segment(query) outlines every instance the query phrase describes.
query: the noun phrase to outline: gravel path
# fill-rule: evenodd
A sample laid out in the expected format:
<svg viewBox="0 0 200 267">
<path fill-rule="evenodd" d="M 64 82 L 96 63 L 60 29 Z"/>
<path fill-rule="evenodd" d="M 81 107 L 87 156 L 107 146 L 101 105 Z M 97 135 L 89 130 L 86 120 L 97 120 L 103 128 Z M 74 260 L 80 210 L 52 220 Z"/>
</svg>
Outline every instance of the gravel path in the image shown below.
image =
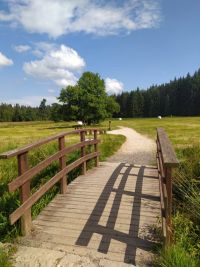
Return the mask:
<svg viewBox="0 0 200 267">
<path fill-rule="evenodd" d="M 126 141 L 121 147 L 116 154 L 115 154 L 108 159 L 109 162 L 123 162 L 132 164 L 149 165 L 155 164 L 156 146 L 155 141 L 151 139 L 140 134 L 134 130 L 130 128 L 124 127 L 120 127 L 120 129 L 114 130 L 107 133 L 119 135 L 120 134 L 125 136 L 126 137 Z"/>
</svg>

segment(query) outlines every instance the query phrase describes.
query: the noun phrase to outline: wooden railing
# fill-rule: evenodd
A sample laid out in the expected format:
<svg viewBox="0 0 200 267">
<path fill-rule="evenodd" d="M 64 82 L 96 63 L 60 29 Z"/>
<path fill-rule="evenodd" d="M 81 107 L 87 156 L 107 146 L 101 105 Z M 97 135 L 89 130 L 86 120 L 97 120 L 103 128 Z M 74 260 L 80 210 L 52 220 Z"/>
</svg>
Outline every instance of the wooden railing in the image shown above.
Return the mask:
<svg viewBox="0 0 200 267">
<path fill-rule="evenodd" d="M 157 141 L 156 139 L 157 147 L 157 161 L 159 178 L 160 186 L 161 201 L 162 219 L 162 225 L 163 233 L 165 240 L 165 245 L 170 245 L 172 242 L 172 224 L 171 220 L 172 206 L 172 169 L 178 167 L 179 163 L 176 157 L 176 155 L 169 139 L 167 135 L 164 130 L 165 129 L 159 128 L 157 130 Z"/>
<path fill-rule="evenodd" d="M 95 159 L 95 166 L 98 166 L 100 154 L 98 150 L 98 143 L 101 141 L 97 139 L 97 134 L 102 132 L 101 130 L 88 128 L 90 129 L 82 129 L 76 130 L 69 132 L 61 133 L 38 141 L 19 149 L 14 150 L 10 151 L 0 154 L 0 159 L 8 159 L 13 157 L 17 157 L 18 165 L 18 177 L 9 183 L 8 186 L 9 192 L 13 192 L 19 188 L 20 190 L 20 197 L 21 205 L 9 216 L 11 224 L 14 224 L 17 220 L 21 218 L 21 231 L 23 235 L 29 234 L 31 227 L 31 208 L 35 202 L 39 200 L 44 194 L 58 182 L 60 182 L 60 190 L 61 194 L 65 194 L 67 189 L 67 174 L 78 166 L 82 166 L 82 174 L 86 174 L 86 162 L 91 159 Z M 29 169 L 28 162 L 28 155 L 29 151 L 36 148 L 55 140 L 59 141 L 58 142 L 59 151 L 44 160 L 35 166 Z M 31 195 L 31 191 L 30 184 L 32 178 L 43 170 L 56 160 L 59 160 L 60 169 L 58 173 L 49 180 L 43 185 L 36 192 Z M 74 134 L 80 134 L 80 142 L 65 148 L 65 137 Z M 81 157 L 68 165 L 66 165 L 66 156 L 70 153 L 81 148 Z M 94 152 L 86 154 L 86 146 L 90 146 L 94 144 Z M 86 134 L 88 133 L 94 135 L 94 138 L 90 139 L 86 139 Z"/>
</svg>

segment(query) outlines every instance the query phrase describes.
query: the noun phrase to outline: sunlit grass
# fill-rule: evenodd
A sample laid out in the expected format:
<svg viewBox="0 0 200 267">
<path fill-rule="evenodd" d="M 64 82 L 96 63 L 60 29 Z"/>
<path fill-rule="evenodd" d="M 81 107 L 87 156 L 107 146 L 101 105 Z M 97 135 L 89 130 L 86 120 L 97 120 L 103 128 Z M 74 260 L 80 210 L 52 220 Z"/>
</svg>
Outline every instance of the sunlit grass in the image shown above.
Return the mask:
<svg viewBox="0 0 200 267">
<path fill-rule="evenodd" d="M 200 145 L 200 117 L 165 117 L 161 119 L 155 118 L 146 118 L 124 119 L 121 121 L 117 119 L 113 119 L 111 123 L 111 128 L 115 129 L 118 127 L 122 126 L 126 127 L 130 127 L 137 131 L 154 139 L 156 138 L 156 128 L 160 127 L 164 128 L 168 135 L 171 141 L 175 148 L 191 146 L 193 144 Z M 108 128 L 108 121 L 106 121 L 102 125 Z"/>
</svg>

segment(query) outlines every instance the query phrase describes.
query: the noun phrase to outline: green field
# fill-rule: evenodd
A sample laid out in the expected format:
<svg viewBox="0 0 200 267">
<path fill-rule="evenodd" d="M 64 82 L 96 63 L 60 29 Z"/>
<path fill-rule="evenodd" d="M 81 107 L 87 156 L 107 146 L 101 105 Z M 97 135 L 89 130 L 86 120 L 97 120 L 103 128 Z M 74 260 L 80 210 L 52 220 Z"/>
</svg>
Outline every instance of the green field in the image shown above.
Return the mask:
<svg viewBox="0 0 200 267">
<path fill-rule="evenodd" d="M 155 118 L 151 118 L 143 119 L 145 118 L 128 119 L 124 119 L 120 121 L 116 119 L 111 121 L 111 128 L 115 128 L 119 126 L 131 127 L 137 131 L 150 137 L 156 139 L 156 127 L 163 127 L 166 131 L 173 145 L 177 148 L 186 147 L 190 146 L 194 144 L 199 145 L 200 143 L 200 117 L 165 117 L 161 119 Z M 108 127 L 108 120 L 102 124 Z"/>
<path fill-rule="evenodd" d="M 152 138 L 156 138 L 156 127 L 163 127 L 166 131 L 175 148 L 187 147 L 193 145 L 193 144 L 198 145 L 200 144 L 200 117 L 166 117 L 168 118 L 156 119 L 158 118 L 146 119 L 141 118 L 135 119 L 124 119 L 120 121 L 114 118 L 111 123 L 111 128 L 114 129 L 120 126 L 130 127 L 143 134 L 147 135 Z M 33 141 L 34 140 L 61 132 L 68 131 L 72 130 L 74 123 L 64 122 L 60 122 L 56 123 L 52 122 L 47 122 L 31 122 L 9 123 L 0 123 L 0 152 L 5 151 L 6 147 L 11 148 L 15 148 Z M 105 121 L 99 126 L 108 128 L 108 121 Z"/>
</svg>

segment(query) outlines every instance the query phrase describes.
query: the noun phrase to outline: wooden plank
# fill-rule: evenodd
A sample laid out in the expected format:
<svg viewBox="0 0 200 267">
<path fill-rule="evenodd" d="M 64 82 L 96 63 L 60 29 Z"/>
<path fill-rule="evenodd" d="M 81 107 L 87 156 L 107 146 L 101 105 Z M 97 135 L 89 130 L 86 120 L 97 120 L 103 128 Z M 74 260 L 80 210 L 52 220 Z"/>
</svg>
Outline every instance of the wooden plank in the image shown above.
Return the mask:
<svg viewBox="0 0 200 267">
<path fill-rule="evenodd" d="M 162 229 L 164 238 L 166 238 L 166 221 L 165 216 L 166 218 L 165 213 L 165 205 L 163 193 L 162 184 L 162 177 L 159 171 L 158 173 L 159 177 L 159 181 L 160 197 L 160 201 L 161 213 L 162 225 Z M 159 165 L 159 161 L 158 163 L 157 161 L 158 165 Z M 158 157 L 157 160 L 158 161 Z"/>
<path fill-rule="evenodd" d="M 53 177 L 36 192 L 30 197 L 17 209 L 9 216 L 11 224 L 14 224 L 32 205 L 39 199 L 55 184 L 65 175 L 75 168 L 81 165 L 83 162 L 96 157 L 99 153 L 100 152 L 95 152 L 86 155 L 67 166 Z"/>
<path fill-rule="evenodd" d="M 99 157 L 96 157 L 95 160 L 95 166 L 98 167 L 99 165 Z M 98 144 L 97 142 L 94 146 L 94 151 L 97 152 L 98 152 Z M 97 130 L 94 130 L 94 140 L 97 140 Z"/>
<path fill-rule="evenodd" d="M 31 178 L 40 172 L 48 166 L 54 161 L 59 159 L 61 157 L 67 153 L 70 153 L 84 146 L 85 145 L 92 145 L 100 141 L 98 140 L 87 140 L 86 142 L 80 143 L 67 147 L 61 151 L 58 152 L 46 159 L 41 162 L 32 168 L 28 170 L 11 182 L 8 185 L 9 192 L 13 192 L 18 188 L 28 181 L 32 179 Z"/>
<path fill-rule="evenodd" d="M 162 154 L 163 158 L 163 162 L 165 166 L 169 166 L 176 167 L 179 165 L 179 162 L 177 158 L 172 145 L 168 137 L 163 128 L 157 128 L 158 137 Z"/>
<path fill-rule="evenodd" d="M 31 210 L 29 207 L 24 213 L 21 219 L 21 231 L 22 235 L 25 235 L 29 233 L 31 229 L 31 220 L 32 222 L 31 215 Z M 24 173 L 28 168 L 28 164 L 27 153 L 23 153 L 25 154 L 18 155 L 18 173 L 19 175 Z M 30 196 L 30 181 L 28 181 L 21 187 L 20 194 L 20 198 L 22 206 L 29 198 Z"/>
<path fill-rule="evenodd" d="M 86 162 L 85 160 L 82 164 L 82 174 L 83 176 L 86 172 Z M 85 133 L 87 132 L 81 132 L 80 135 L 80 141 L 83 142 L 85 141 Z M 84 157 L 86 152 L 85 147 L 84 145 L 81 149 L 81 157 Z"/>
<path fill-rule="evenodd" d="M 61 179 L 60 182 L 60 190 L 61 194 L 65 194 L 67 190 L 67 178 L 65 174 Z M 60 170 L 63 170 L 65 168 L 66 164 L 66 156 L 64 155 L 59 158 L 60 168 Z M 59 150 L 61 150 L 62 151 L 65 147 L 65 137 L 63 136 L 58 139 Z"/>
<path fill-rule="evenodd" d="M 165 171 L 166 175 L 166 183 L 167 199 L 166 216 L 166 246 L 171 245 L 172 241 L 172 224 L 171 220 L 172 206 L 172 169 L 169 167 L 167 167 Z"/>
</svg>

